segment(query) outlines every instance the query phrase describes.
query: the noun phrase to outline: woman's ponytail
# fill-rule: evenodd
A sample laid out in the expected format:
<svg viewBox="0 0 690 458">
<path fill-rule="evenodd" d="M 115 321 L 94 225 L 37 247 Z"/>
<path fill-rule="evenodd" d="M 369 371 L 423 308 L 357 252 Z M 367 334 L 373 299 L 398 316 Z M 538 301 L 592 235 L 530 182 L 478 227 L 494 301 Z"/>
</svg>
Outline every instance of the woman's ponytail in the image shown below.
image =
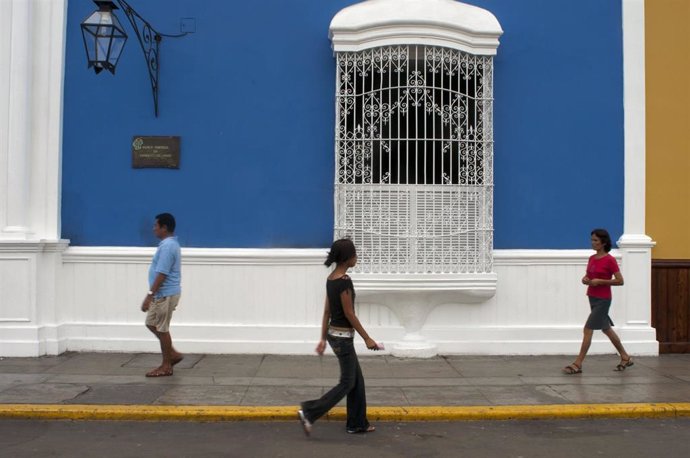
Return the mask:
<svg viewBox="0 0 690 458">
<path fill-rule="evenodd" d="M 353 242 L 349 239 L 341 239 L 334 241 L 323 265 L 330 267 L 334 263 L 342 263 L 356 256 L 356 250 Z"/>
<path fill-rule="evenodd" d="M 333 250 L 332 250 L 330 251 L 329 251 L 326 259 L 324 263 L 325 266 L 330 267 L 335 261 L 333 253 Z"/>
</svg>

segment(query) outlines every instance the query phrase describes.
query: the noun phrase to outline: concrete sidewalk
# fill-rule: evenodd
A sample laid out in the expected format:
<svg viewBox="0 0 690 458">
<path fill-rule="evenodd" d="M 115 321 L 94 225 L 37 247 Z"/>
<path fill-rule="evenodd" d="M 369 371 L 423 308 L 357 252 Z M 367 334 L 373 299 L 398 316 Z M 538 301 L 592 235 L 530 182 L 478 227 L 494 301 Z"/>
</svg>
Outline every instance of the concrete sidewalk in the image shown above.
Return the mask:
<svg viewBox="0 0 690 458">
<path fill-rule="evenodd" d="M 94 412 L 109 406 L 129 406 L 118 411 L 132 411 L 133 407 L 151 412 L 177 411 L 180 405 L 199 413 L 204 410 L 231 413 L 233 419 L 251 418 L 250 412 L 268 412 L 270 419 L 292 414 L 300 401 L 319 397 L 336 383 L 339 374 L 337 360 L 332 356 L 236 355 L 186 355 L 171 377 L 145 378 L 144 373 L 160 363 L 158 354 L 91 353 L 67 353 L 56 357 L 0 358 L 0 417 L 8 416 L 14 405 L 43 405 L 69 412 L 72 404 Z M 624 372 L 613 372 L 618 360 L 615 355 L 591 356 L 585 362 L 583 374 L 567 375 L 561 373 L 561 368 L 572 361 L 573 356 L 451 356 L 428 359 L 400 359 L 389 356 L 360 355 L 360 360 L 366 380 L 368 404 L 372 412 L 393 412 L 428 412 L 418 418 L 444 419 L 442 412 L 491 412 L 502 406 L 515 413 L 521 406 L 537 411 L 561 411 L 571 417 L 585 406 L 603 405 L 637 403 L 665 404 L 690 402 L 690 355 L 664 355 L 657 357 L 634 357 L 635 365 Z M 342 416 L 342 409 L 335 409 L 334 417 Z M 673 407 L 674 415 L 681 411 Z"/>
</svg>

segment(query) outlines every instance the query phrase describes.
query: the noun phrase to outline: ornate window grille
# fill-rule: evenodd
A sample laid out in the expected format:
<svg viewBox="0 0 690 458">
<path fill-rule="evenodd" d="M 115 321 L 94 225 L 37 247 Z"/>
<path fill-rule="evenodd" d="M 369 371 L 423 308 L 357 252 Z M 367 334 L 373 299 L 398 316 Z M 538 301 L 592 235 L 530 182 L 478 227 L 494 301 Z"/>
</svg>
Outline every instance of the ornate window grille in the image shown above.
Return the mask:
<svg viewBox="0 0 690 458">
<path fill-rule="evenodd" d="M 335 236 L 352 238 L 358 248 L 359 261 L 356 271 L 370 273 L 492 273 L 493 221 L 493 148 L 492 127 L 493 61 L 491 56 L 479 56 L 438 46 L 402 45 L 377 47 L 356 52 L 337 52 L 336 133 Z"/>
</svg>

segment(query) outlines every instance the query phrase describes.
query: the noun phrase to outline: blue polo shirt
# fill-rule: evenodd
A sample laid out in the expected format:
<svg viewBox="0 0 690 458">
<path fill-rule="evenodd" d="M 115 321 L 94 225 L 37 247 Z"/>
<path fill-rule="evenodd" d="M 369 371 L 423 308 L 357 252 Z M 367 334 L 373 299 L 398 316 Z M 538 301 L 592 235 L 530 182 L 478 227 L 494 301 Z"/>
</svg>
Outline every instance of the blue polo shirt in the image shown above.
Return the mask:
<svg viewBox="0 0 690 458">
<path fill-rule="evenodd" d="M 152 287 L 158 272 L 167 276 L 164 282 L 156 293 L 155 298 L 166 297 L 176 295 L 181 293 L 181 249 L 176 237 L 172 236 L 161 240 L 152 261 L 149 271 L 149 287 Z"/>
</svg>

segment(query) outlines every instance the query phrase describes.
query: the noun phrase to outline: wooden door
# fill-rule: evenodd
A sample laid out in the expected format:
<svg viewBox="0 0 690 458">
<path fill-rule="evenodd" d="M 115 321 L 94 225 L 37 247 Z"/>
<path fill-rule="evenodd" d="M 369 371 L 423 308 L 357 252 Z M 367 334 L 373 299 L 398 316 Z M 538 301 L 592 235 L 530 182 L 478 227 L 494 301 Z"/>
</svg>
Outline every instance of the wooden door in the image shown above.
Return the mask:
<svg viewBox="0 0 690 458">
<path fill-rule="evenodd" d="M 690 353 L 690 260 L 652 260 L 652 326 L 656 328 L 656 332 L 660 353 Z"/>
</svg>

